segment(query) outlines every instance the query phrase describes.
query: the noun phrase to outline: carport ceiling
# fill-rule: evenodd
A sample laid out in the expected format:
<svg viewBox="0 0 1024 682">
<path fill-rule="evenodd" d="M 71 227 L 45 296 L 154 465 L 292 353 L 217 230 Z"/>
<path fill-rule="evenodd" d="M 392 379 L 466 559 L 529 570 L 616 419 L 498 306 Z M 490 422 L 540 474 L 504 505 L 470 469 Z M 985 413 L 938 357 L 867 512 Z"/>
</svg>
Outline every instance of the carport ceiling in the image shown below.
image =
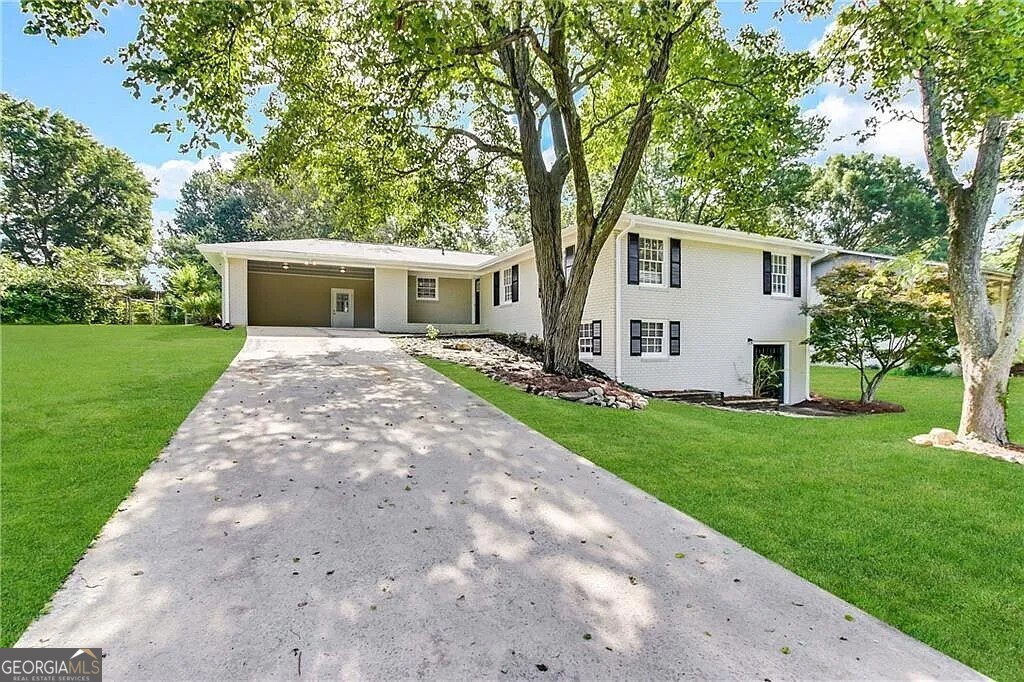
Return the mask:
<svg viewBox="0 0 1024 682">
<path fill-rule="evenodd" d="M 338 265 L 309 264 L 292 262 L 285 263 L 270 261 L 249 261 L 248 272 L 259 273 L 303 275 L 325 277 L 342 277 L 350 279 L 373 279 L 373 269 Z"/>
</svg>

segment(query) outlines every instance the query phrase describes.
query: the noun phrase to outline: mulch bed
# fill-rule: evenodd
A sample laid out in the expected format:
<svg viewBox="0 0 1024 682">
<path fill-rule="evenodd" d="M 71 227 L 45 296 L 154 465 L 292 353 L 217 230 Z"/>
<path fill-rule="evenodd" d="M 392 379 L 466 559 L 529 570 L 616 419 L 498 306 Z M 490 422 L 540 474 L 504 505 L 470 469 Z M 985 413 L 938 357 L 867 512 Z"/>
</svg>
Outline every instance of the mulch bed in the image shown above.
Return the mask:
<svg viewBox="0 0 1024 682">
<path fill-rule="evenodd" d="M 906 410 L 902 405 L 881 401 L 877 401 L 867 404 L 863 404 L 856 400 L 847 400 L 812 394 L 810 399 L 794 405 L 794 407 L 809 408 L 834 413 L 838 415 L 902 413 Z"/>
</svg>

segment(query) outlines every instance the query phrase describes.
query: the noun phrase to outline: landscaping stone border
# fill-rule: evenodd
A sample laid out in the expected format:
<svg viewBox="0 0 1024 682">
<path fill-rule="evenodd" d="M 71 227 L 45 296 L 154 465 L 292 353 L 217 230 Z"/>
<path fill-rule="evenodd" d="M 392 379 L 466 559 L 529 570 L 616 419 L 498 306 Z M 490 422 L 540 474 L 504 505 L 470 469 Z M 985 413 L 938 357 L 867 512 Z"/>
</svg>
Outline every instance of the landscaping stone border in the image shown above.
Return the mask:
<svg viewBox="0 0 1024 682">
<path fill-rule="evenodd" d="M 523 391 L 551 398 L 616 409 L 645 409 L 648 404 L 648 398 L 604 377 L 592 376 L 573 378 L 544 372 L 540 362 L 490 338 L 482 337 L 448 337 L 431 340 L 421 337 L 392 337 L 399 349 L 415 356 L 426 356 L 471 367 L 491 378 Z"/>
</svg>

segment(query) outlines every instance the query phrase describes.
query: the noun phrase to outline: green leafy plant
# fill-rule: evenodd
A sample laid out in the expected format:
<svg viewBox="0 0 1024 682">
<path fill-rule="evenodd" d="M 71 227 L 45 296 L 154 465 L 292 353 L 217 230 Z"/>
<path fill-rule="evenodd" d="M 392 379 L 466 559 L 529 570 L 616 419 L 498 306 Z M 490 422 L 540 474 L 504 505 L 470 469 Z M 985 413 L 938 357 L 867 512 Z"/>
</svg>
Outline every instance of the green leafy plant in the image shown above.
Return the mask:
<svg viewBox="0 0 1024 682">
<path fill-rule="evenodd" d="M 428 324 L 425 330 L 425 335 L 428 340 L 434 341 L 439 337 L 440 333 L 439 329 L 432 324 Z"/>
<path fill-rule="evenodd" d="M 810 335 L 807 341 L 813 348 L 812 360 L 819 362 L 844 364 L 857 368 L 860 374 L 860 402 L 866 404 L 873 401 L 879 385 L 892 370 L 909 365 L 941 367 L 954 361 L 957 340 L 944 271 L 905 259 L 899 259 L 876 269 L 860 264 L 843 265 L 820 277 L 816 284 L 823 303 L 803 308 L 811 318 Z"/>
<path fill-rule="evenodd" d="M 125 274 L 109 267 L 109 256 L 95 251 L 69 248 L 57 248 L 54 253 L 55 267 L 25 265 L 6 255 L 0 255 L 0 317 L 5 323 L 24 324 L 69 323 L 86 324 L 123 322 L 126 318 L 124 299 L 117 286 Z"/>
<path fill-rule="evenodd" d="M 204 324 L 215 322 L 220 317 L 221 299 L 218 283 L 215 279 L 207 275 L 201 267 L 194 263 L 186 263 L 170 274 L 167 279 L 167 299 L 172 308 L 180 314 L 182 321 Z"/>
<path fill-rule="evenodd" d="M 765 397 L 769 390 L 777 387 L 782 370 L 777 365 L 774 359 L 765 355 L 758 357 L 754 364 L 754 368 L 752 384 L 752 393 L 754 397 L 760 398 Z"/>
</svg>

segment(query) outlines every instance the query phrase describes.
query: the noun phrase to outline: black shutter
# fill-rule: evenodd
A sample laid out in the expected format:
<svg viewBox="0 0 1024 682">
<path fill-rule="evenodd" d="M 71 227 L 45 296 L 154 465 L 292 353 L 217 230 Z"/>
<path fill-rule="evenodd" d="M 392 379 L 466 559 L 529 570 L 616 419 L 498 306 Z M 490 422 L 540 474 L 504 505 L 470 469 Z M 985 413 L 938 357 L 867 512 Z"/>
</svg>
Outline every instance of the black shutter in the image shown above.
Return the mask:
<svg viewBox="0 0 1024 682">
<path fill-rule="evenodd" d="M 763 253 L 763 294 L 770 295 L 772 291 L 772 256 L 771 252 L 765 251 Z"/>
<path fill-rule="evenodd" d="M 627 284 L 634 285 L 639 284 L 639 235 L 635 233 L 628 233 L 627 262 Z"/>
<path fill-rule="evenodd" d="M 570 245 L 564 249 L 564 260 L 563 264 L 564 268 L 564 272 L 568 275 L 574 263 L 575 251 L 575 245 Z"/>
<path fill-rule="evenodd" d="M 670 239 L 670 288 L 681 288 L 681 243 L 679 239 Z"/>
<path fill-rule="evenodd" d="M 597 356 L 601 356 L 602 346 L 602 324 L 600 320 L 596 320 L 592 322 L 592 355 Z"/>
<path fill-rule="evenodd" d="M 511 299 L 512 302 L 518 302 L 519 298 L 519 267 L 517 263 L 511 267 L 512 286 Z"/>
<path fill-rule="evenodd" d="M 680 355 L 681 347 L 681 323 L 678 321 L 669 321 L 669 355 Z"/>
<path fill-rule="evenodd" d="M 802 277 L 801 256 L 797 255 L 793 255 L 793 296 L 797 298 L 801 297 L 802 293 Z"/>
<path fill-rule="evenodd" d="M 641 320 L 630 320 L 630 356 L 637 356 L 641 355 Z"/>
<path fill-rule="evenodd" d="M 492 277 L 493 285 L 493 306 L 499 306 L 501 302 L 500 298 L 501 290 L 501 272 L 499 271 L 494 272 Z"/>
</svg>

